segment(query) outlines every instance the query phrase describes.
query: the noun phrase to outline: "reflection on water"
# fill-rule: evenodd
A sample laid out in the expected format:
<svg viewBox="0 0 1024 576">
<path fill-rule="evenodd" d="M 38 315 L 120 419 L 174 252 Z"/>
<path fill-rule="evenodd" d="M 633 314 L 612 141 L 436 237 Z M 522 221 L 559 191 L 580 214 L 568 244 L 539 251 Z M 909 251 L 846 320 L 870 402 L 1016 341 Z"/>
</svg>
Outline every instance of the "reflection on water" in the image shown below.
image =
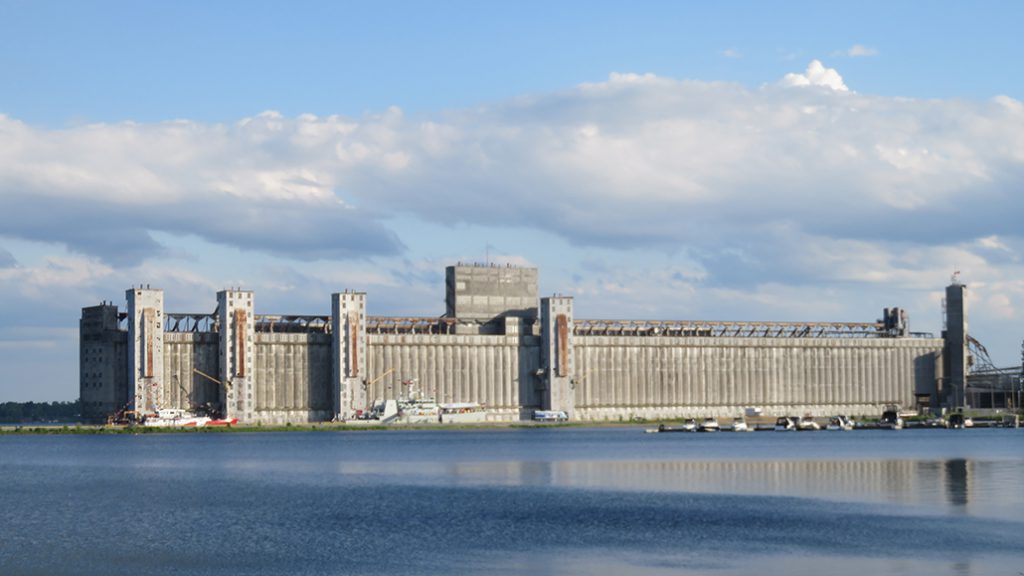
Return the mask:
<svg viewBox="0 0 1024 576">
<path fill-rule="evenodd" d="M 1024 495 L 1018 488 L 1024 475 L 1024 462 L 976 461 L 959 458 L 942 461 L 893 460 L 793 461 L 686 461 L 664 462 L 640 461 L 532 461 L 416 463 L 375 462 L 338 462 L 337 471 L 343 475 L 372 478 L 388 478 L 399 483 L 468 486 L 519 486 L 576 489 L 759 495 L 818 498 L 842 501 L 886 503 L 924 507 L 914 513 L 928 513 L 928 507 L 935 508 L 934 513 L 955 513 L 998 518 L 1014 518 L 1024 514 Z"/>
<path fill-rule="evenodd" d="M 442 432 L 149 435 L 134 437 L 0 437 L 0 574 L 321 574 L 747 574 L 1017 575 L 1024 564 L 1024 430 L 906 433 L 647 435 L 634 428 Z"/>
</svg>

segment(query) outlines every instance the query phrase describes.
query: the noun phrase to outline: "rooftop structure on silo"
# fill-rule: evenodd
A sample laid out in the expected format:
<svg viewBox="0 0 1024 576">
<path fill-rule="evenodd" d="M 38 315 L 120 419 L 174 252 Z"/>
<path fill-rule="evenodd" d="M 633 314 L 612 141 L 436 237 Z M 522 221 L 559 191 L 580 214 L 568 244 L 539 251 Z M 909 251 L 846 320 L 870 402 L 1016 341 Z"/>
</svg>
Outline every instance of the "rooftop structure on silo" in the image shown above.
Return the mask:
<svg viewBox="0 0 1024 576">
<path fill-rule="evenodd" d="M 446 317 L 487 322 L 507 317 L 516 317 L 532 320 L 538 318 L 538 268 L 518 267 L 509 265 L 475 264 L 460 264 L 446 267 Z"/>
</svg>

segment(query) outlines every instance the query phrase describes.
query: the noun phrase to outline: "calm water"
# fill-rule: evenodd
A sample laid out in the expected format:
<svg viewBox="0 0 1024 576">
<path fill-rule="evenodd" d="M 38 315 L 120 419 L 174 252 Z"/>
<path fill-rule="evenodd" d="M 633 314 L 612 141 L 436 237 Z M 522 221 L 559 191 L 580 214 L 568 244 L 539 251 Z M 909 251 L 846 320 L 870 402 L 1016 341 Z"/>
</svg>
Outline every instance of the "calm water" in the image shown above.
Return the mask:
<svg viewBox="0 0 1024 576">
<path fill-rule="evenodd" d="M 0 437 L 0 574 L 419 574 L 444 573 L 551 574 L 855 574 L 1020 575 L 1024 570 L 1024 430 L 928 430 L 795 433 L 643 434 L 641 428 L 162 435 Z"/>
</svg>

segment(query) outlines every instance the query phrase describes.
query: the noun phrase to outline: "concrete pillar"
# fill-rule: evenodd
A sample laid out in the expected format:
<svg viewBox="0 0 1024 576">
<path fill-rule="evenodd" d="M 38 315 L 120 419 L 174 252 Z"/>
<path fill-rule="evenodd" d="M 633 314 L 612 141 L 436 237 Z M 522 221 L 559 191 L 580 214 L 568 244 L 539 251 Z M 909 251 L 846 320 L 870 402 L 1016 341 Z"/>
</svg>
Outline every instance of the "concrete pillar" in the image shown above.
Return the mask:
<svg viewBox="0 0 1024 576">
<path fill-rule="evenodd" d="M 956 280 L 946 288 L 946 316 L 945 320 L 946 328 L 944 333 L 946 365 L 946 387 L 942 394 L 944 398 L 944 404 L 950 408 L 957 408 L 965 405 L 965 389 L 967 380 L 968 362 L 967 340 L 968 332 L 968 319 L 966 297 L 966 287 Z"/>
<path fill-rule="evenodd" d="M 338 420 L 354 419 L 358 411 L 368 410 L 366 391 L 367 379 L 366 294 L 361 292 L 332 293 L 332 385 L 333 411 Z"/>
<path fill-rule="evenodd" d="M 163 408 L 176 408 L 172 406 L 159 406 L 163 394 L 164 378 L 164 350 L 163 346 L 164 308 L 163 291 L 159 289 L 141 288 L 126 290 L 128 330 L 129 405 L 129 409 L 144 413 L 151 413 Z"/>
<path fill-rule="evenodd" d="M 561 410 L 566 412 L 570 418 L 574 417 L 576 378 L 574 362 L 573 337 L 573 299 L 569 297 L 546 297 L 541 299 L 541 328 L 542 332 L 541 363 L 543 374 L 541 380 L 541 407 L 546 410 Z"/>
<path fill-rule="evenodd" d="M 254 292 L 245 290 L 224 290 L 217 293 L 218 303 L 219 341 L 220 355 L 219 378 L 223 384 L 221 388 L 221 403 L 225 418 L 236 418 L 242 421 L 250 422 L 254 420 L 254 399 L 255 371 L 254 345 L 255 337 Z"/>
</svg>

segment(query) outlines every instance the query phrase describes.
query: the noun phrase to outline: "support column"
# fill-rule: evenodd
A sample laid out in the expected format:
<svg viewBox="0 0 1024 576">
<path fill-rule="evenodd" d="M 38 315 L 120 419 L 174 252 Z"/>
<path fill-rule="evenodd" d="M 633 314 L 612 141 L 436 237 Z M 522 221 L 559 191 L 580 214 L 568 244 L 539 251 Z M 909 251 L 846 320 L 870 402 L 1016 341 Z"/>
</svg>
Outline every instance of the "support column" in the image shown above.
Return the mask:
<svg viewBox="0 0 1024 576">
<path fill-rule="evenodd" d="M 152 413 L 162 408 L 173 408 L 173 406 L 162 406 L 164 377 L 164 352 L 163 348 L 164 308 L 163 291 L 159 289 L 141 288 L 126 290 L 128 328 L 129 409 L 141 413 Z"/>
<path fill-rule="evenodd" d="M 541 299 L 541 328 L 542 332 L 541 365 L 543 370 L 541 400 L 543 409 L 565 411 L 571 419 L 574 415 L 576 377 L 573 356 L 573 299 L 569 297 L 546 297 Z"/>
<path fill-rule="evenodd" d="M 335 419 L 346 420 L 355 418 L 358 411 L 368 410 L 366 395 L 367 375 L 366 294 L 361 292 L 332 293 L 332 394 Z"/>
<path fill-rule="evenodd" d="M 218 293 L 218 312 L 220 357 L 219 378 L 224 385 L 221 389 L 221 403 L 226 419 L 236 418 L 241 421 L 250 422 L 254 421 L 255 413 L 254 389 L 255 375 L 254 342 L 255 338 L 254 293 L 250 290 L 225 290 Z"/>
</svg>

